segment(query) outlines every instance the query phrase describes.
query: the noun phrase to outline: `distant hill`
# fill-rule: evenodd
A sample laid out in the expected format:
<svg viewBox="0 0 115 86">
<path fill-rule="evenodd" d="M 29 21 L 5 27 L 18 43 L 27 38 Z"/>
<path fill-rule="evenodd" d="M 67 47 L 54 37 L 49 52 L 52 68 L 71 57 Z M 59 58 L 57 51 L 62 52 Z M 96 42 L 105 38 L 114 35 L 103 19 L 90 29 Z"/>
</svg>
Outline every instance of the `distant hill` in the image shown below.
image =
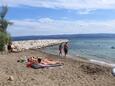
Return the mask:
<svg viewBox="0 0 115 86">
<path fill-rule="evenodd" d="M 73 34 L 69 35 L 54 35 L 40 36 L 24 36 L 16 37 L 12 37 L 13 42 L 15 39 L 16 41 L 21 40 L 31 40 L 44 39 L 69 39 L 80 38 L 84 38 L 82 39 L 87 38 L 115 38 L 115 34 Z"/>
</svg>

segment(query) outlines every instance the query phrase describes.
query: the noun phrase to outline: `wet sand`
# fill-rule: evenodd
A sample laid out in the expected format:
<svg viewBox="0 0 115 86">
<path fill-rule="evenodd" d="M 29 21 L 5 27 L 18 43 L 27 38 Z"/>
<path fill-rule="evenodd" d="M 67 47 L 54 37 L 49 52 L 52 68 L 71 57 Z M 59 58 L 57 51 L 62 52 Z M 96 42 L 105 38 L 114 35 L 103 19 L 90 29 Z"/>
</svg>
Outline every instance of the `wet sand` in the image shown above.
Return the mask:
<svg viewBox="0 0 115 86">
<path fill-rule="evenodd" d="M 27 50 L 17 53 L 13 53 L 5 55 L 0 55 L 0 86 L 115 86 L 115 76 L 114 78 L 111 74 L 111 67 L 107 66 L 105 66 L 89 63 L 90 62 L 77 58 L 79 59 L 74 60 L 69 58 L 61 57 L 54 55 L 49 54 L 41 52 L 40 50 Z M 25 64 L 26 63 L 19 63 L 16 61 L 20 58 L 18 57 L 26 56 L 24 55 L 29 56 L 33 56 L 46 57 L 57 61 L 57 60 L 63 63 L 64 63 L 64 65 L 59 67 L 50 68 L 38 69 L 27 68 Z M 8 80 L 8 79 L 11 75 L 13 78 L 12 80 Z"/>
</svg>

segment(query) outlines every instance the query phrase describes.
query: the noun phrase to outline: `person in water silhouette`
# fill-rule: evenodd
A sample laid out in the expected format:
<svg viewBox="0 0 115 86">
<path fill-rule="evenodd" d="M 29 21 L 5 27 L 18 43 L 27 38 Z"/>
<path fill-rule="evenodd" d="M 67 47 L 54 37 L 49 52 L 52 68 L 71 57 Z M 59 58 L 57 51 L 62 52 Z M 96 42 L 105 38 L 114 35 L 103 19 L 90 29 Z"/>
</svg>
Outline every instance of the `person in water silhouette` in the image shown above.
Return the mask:
<svg viewBox="0 0 115 86">
<path fill-rule="evenodd" d="M 67 56 L 68 52 L 68 43 L 67 41 L 64 45 L 64 49 L 63 47 L 65 58 Z"/>
<path fill-rule="evenodd" d="M 63 46 L 62 42 L 59 46 L 59 56 L 63 55 L 62 54 L 62 50 L 63 48 L 62 44 Z"/>
</svg>

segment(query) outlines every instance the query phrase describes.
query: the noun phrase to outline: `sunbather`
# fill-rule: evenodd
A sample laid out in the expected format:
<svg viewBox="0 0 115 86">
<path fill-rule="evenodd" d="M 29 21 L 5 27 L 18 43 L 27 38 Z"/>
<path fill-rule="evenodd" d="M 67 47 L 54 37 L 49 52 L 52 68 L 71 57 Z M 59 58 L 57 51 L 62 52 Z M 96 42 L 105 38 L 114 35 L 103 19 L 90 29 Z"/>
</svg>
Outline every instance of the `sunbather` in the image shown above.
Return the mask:
<svg viewBox="0 0 115 86">
<path fill-rule="evenodd" d="M 41 60 L 43 59 L 38 58 L 38 63 L 37 64 L 35 63 L 31 64 L 31 68 L 36 69 L 42 68 L 46 68 L 53 67 L 62 66 L 63 64 L 57 61 L 56 61 L 45 59 Z"/>
<path fill-rule="evenodd" d="M 40 63 L 45 64 L 56 64 L 61 62 L 57 61 L 50 60 L 46 58 L 40 61 L 42 62 Z"/>
<path fill-rule="evenodd" d="M 44 64 L 45 65 L 56 64 L 61 63 L 59 61 L 55 61 L 47 59 L 47 58 L 44 59 L 32 57 L 28 59 L 27 67 L 31 67 L 33 63 L 34 64 Z"/>
</svg>

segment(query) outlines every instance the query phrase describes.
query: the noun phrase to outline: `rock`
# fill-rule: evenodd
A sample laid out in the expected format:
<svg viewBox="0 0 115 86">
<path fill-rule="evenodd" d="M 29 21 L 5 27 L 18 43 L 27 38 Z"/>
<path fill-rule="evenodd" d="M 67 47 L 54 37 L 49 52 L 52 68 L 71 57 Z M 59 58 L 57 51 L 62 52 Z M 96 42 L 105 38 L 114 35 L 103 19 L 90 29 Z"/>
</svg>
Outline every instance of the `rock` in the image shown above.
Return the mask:
<svg viewBox="0 0 115 86">
<path fill-rule="evenodd" d="M 14 79 L 14 77 L 13 76 L 9 76 L 8 80 L 11 81 L 15 80 Z"/>
<path fill-rule="evenodd" d="M 112 69 L 112 75 L 115 76 L 115 67 L 113 68 Z"/>
</svg>

